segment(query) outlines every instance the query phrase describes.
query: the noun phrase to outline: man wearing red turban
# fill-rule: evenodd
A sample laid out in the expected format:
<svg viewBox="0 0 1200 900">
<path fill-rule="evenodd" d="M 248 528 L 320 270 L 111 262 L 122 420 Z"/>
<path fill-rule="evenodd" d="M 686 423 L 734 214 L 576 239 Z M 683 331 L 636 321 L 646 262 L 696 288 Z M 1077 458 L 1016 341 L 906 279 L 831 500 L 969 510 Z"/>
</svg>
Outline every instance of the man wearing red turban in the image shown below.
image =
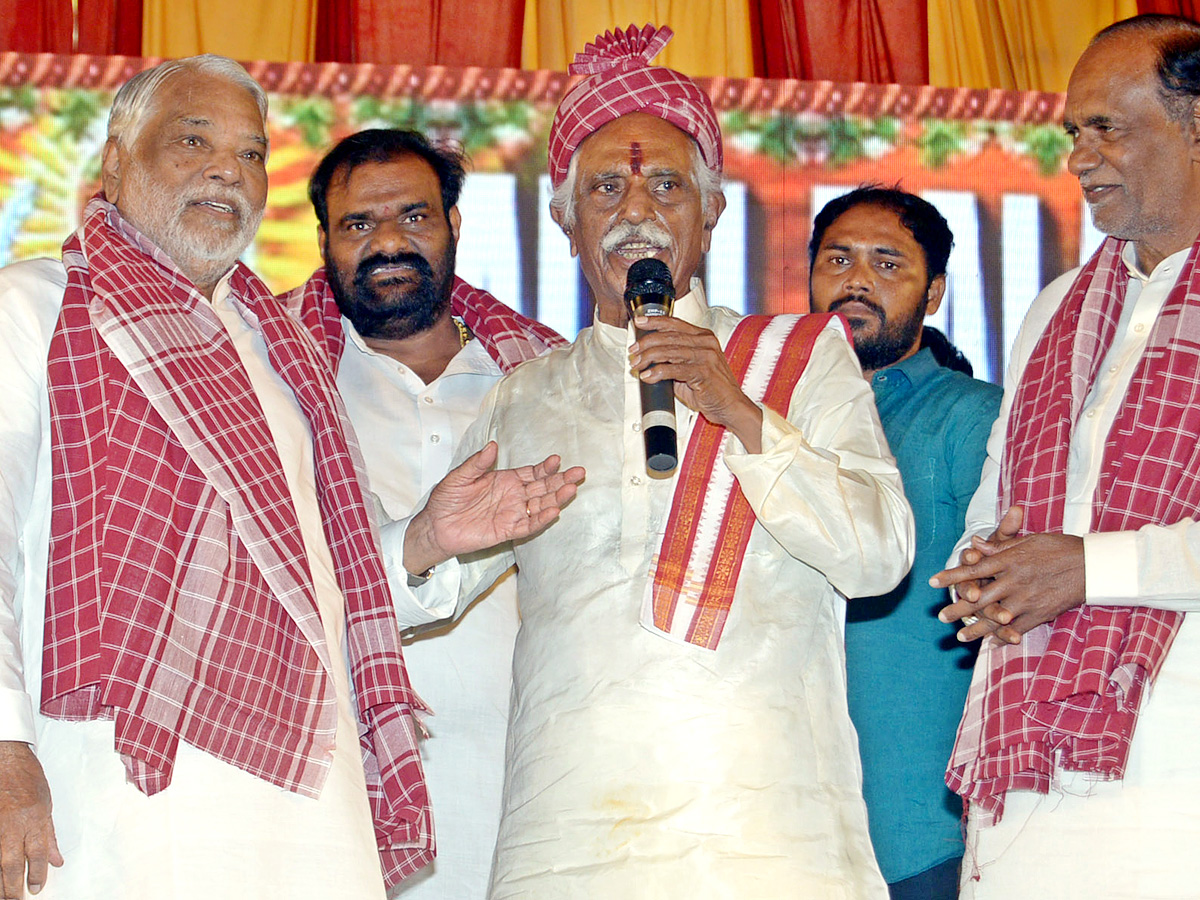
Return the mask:
<svg viewBox="0 0 1200 900">
<path fill-rule="evenodd" d="M 461 578 L 460 608 L 515 561 L 523 622 L 516 643 L 505 801 L 490 890 L 491 898 L 872 898 L 888 896 L 869 843 L 855 738 L 847 712 L 841 635 L 842 595 L 869 596 L 892 588 L 907 570 L 913 552 L 912 519 L 842 319 L 830 316 L 745 316 L 708 306 L 698 274 L 722 210 L 720 131 L 710 100 L 688 77 L 647 64 L 671 34 L 648 26 L 598 38 L 571 71 L 590 75 L 565 97 L 552 128 L 548 160 L 556 189 L 551 212 L 568 236 L 596 303 L 595 321 L 571 345 L 524 364 L 497 385 L 459 452 L 498 442 L 504 467 L 540 460 L 547 446 L 588 473 L 577 497 L 541 535 L 445 567 L 443 547 L 458 546 L 442 497 L 435 498 L 408 530 L 404 564 L 413 573 L 438 565 L 436 581 Z M 676 473 L 650 472 L 643 443 L 639 384 L 673 380 L 680 458 Z M 637 319 L 636 340 L 622 295 L 633 264 L 656 259 L 679 297 L 670 316 Z"/>
</svg>

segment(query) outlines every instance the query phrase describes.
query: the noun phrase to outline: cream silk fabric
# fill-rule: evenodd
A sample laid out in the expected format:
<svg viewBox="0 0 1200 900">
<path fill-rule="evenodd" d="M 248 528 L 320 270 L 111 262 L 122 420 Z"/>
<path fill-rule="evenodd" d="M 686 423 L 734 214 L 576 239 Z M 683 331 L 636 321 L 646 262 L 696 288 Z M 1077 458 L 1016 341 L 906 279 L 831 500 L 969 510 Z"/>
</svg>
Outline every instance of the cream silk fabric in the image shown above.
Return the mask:
<svg viewBox="0 0 1200 900">
<path fill-rule="evenodd" d="M 1084 773 L 1058 771 L 1048 796 L 1020 791 L 1008 792 L 1004 818 L 994 827 L 982 827 L 973 818 L 969 823 L 964 880 L 979 869 L 981 881 L 965 880 L 963 898 L 1002 900 L 1014 897 L 1099 898 L 1194 898 L 1200 878 L 1200 859 L 1194 851 L 1200 836 L 1200 771 L 1194 749 L 1200 745 L 1200 716 L 1195 715 L 1200 679 L 1200 617 L 1188 615 L 1183 622 L 1139 716 L 1123 781 L 1099 783 Z M 1200 570 L 1200 524 L 1186 521 L 1171 527 L 1147 526 L 1135 532 L 1088 533 L 1104 442 L 1162 304 L 1180 273 L 1186 250 L 1164 259 L 1148 277 L 1132 277 L 1117 333 L 1076 426 L 1069 460 L 1064 532 L 1084 536 L 1087 603 L 1141 605 L 1190 612 L 1200 610 L 1196 573 Z M 1049 285 L 1033 303 L 1015 343 L 1000 414 L 991 434 L 981 485 L 967 512 L 967 533 L 990 533 L 996 522 L 997 477 L 1013 390 L 1040 334 L 1075 277 L 1073 270 Z M 990 664 L 987 642 L 983 643 L 975 677 Z"/>
<path fill-rule="evenodd" d="M 51 785 L 58 841 L 67 866 L 51 870 L 42 898 L 133 900 L 287 897 L 291 900 L 337 897 L 380 898 L 384 896 L 345 665 L 343 606 L 316 504 L 309 431 L 292 396 L 267 363 L 263 339 L 241 317 L 222 282 L 214 297 L 214 308 L 231 335 L 263 405 L 294 498 L 310 562 L 327 643 L 337 664 L 330 673 L 338 703 L 337 747 L 328 779 L 318 800 L 283 791 L 181 743 L 171 787 L 149 798 L 125 781 L 125 768 L 113 748 L 113 723 L 104 721 L 72 722 L 46 719 L 34 713 L 39 689 L 50 488 L 48 414 L 45 386 L 46 354 L 65 284 L 65 272 L 57 261 L 36 260 L 0 271 L 0 375 L 6 387 L 5 414 L 0 432 L 0 702 L 0 739 L 32 741 Z"/>
<path fill-rule="evenodd" d="M 466 598 L 516 561 L 523 619 L 514 657 L 514 699 L 502 821 L 490 897 L 498 899 L 584 898 L 886 898 L 867 834 L 856 741 L 846 710 L 840 591 L 868 596 L 894 585 L 911 562 L 913 524 L 864 379 L 837 324 L 819 336 L 807 371 L 793 394 L 788 418 L 766 411 L 763 454 L 750 456 L 732 437 L 728 461 L 757 516 L 729 623 L 716 652 L 677 645 L 639 626 L 642 594 L 670 501 L 673 479 L 652 480 L 646 474 L 636 382 L 627 369 L 628 331 L 598 324 L 583 331 L 571 347 L 526 364 L 499 384 L 459 451 L 460 457 L 496 436 L 503 466 L 534 462 L 552 451 L 587 469 L 586 481 L 559 521 L 535 538 L 461 567 Z M 738 319 L 731 311 L 706 309 L 697 281 L 676 306 L 676 315 L 709 328 L 726 341 Z M 680 405 L 681 447 L 695 418 Z"/>
</svg>

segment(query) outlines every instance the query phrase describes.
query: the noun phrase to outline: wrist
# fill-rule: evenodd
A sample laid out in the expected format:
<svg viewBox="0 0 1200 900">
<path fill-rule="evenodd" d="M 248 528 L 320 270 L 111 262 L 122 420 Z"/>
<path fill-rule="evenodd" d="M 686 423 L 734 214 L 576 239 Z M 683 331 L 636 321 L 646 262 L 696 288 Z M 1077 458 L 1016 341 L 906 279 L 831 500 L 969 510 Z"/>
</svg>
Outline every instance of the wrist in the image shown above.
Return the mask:
<svg viewBox="0 0 1200 900">
<path fill-rule="evenodd" d="M 433 530 L 432 517 L 426 509 L 413 518 L 405 532 L 403 564 L 409 579 L 410 586 L 417 586 L 427 580 L 435 566 L 449 557 L 440 551 Z"/>
</svg>

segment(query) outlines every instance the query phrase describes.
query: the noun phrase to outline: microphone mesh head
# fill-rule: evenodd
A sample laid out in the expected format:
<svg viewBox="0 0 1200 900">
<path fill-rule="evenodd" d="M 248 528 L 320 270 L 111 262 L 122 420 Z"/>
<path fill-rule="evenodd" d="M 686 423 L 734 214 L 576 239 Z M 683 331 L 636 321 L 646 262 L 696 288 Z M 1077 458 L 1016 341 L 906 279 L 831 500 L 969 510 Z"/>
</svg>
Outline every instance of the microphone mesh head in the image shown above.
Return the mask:
<svg viewBox="0 0 1200 900">
<path fill-rule="evenodd" d="M 627 277 L 626 296 L 646 294 L 668 294 L 673 296 L 673 280 L 669 269 L 664 262 L 656 258 L 647 258 L 635 261 L 628 271 Z"/>
</svg>

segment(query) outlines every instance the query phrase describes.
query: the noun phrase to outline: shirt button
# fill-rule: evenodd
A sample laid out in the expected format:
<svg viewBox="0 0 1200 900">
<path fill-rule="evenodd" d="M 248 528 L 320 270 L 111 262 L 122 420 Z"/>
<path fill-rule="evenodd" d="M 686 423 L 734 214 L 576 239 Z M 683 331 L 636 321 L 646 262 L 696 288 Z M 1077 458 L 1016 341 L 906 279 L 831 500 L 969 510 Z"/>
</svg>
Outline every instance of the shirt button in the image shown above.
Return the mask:
<svg viewBox="0 0 1200 900">
<path fill-rule="evenodd" d="M 1143 323 L 1139 323 L 1134 326 L 1134 331 L 1139 334 L 1145 330 L 1145 326 Z"/>
<path fill-rule="evenodd" d="M 630 478 L 630 484 L 633 486 L 640 486 L 642 483 L 642 478 L 636 475 Z"/>
<path fill-rule="evenodd" d="M 1089 409 L 1085 415 L 1089 418 L 1094 418 L 1096 414 L 1096 409 Z"/>
<path fill-rule="evenodd" d="M 1109 374 L 1114 374 L 1118 371 L 1118 367 L 1116 365 L 1112 365 L 1107 370 Z"/>
<path fill-rule="evenodd" d="M 632 425 L 632 430 L 636 433 L 640 432 L 642 427 L 640 422 L 634 422 Z"/>
<path fill-rule="evenodd" d="M 436 444 L 440 442 L 440 434 L 435 433 L 430 436 L 430 443 Z"/>
</svg>

